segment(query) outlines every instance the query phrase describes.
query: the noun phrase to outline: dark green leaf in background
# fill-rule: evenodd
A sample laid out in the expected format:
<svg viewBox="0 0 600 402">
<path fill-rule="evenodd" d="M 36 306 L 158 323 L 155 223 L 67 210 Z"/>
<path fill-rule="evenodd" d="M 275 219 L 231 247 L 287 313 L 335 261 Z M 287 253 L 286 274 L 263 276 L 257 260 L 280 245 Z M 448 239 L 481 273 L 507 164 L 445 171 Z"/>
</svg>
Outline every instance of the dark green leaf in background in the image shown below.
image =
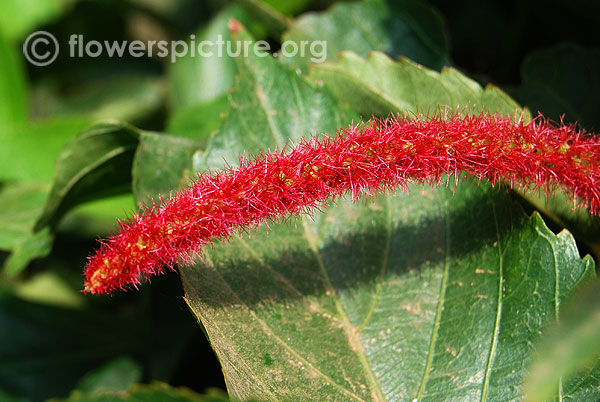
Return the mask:
<svg viewBox="0 0 600 402">
<path fill-rule="evenodd" d="M 561 319 L 545 331 L 547 335 L 538 346 L 534 360 L 530 368 L 531 374 L 524 385 L 526 401 L 531 402 L 543 402 L 553 397 L 559 400 L 588 401 L 596 401 L 598 397 L 597 393 L 600 382 L 600 340 L 598 336 L 600 332 L 600 282 L 595 280 L 572 297 L 562 309 Z M 575 384 L 581 389 L 581 393 L 575 398 L 568 399 L 567 390 Z"/>
<path fill-rule="evenodd" d="M 51 400 L 54 402 L 228 402 L 229 400 L 226 394 L 219 390 L 208 390 L 207 395 L 200 395 L 188 389 L 172 387 L 166 384 L 160 383 L 154 383 L 149 385 L 141 384 L 137 384 L 133 386 L 125 393 L 106 392 L 88 393 L 75 392 L 71 397 L 61 400 Z"/>
<path fill-rule="evenodd" d="M 120 357 L 110 361 L 102 366 L 86 374 L 79 381 L 76 390 L 83 393 L 90 393 L 104 391 L 122 392 L 127 390 L 131 384 L 142 381 L 142 370 L 139 363 L 128 357 Z"/>
<path fill-rule="evenodd" d="M 57 102 L 54 108 L 43 112 L 55 115 L 77 115 L 86 116 L 94 120 L 111 119 L 133 122 L 137 121 L 157 111 L 163 105 L 164 84 L 159 78 L 152 76 L 137 75 L 125 75 L 98 80 L 78 88 L 77 92 Z"/>
<path fill-rule="evenodd" d="M 131 184 L 131 170 L 135 151 L 138 145 L 140 134 L 138 130 L 126 124 L 117 122 L 108 122 L 95 125 L 71 140 L 63 149 L 57 161 L 56 168 L 56 175 L 51 192 L 43 213 L 36 224 L 38 229 L 48 225 L 52 226 L 56 224 L 67 210 L 80 203 L 104 197 L 129 191 Z"/>
<path fill-rule="evenodd" d="M 557 46 L 532 52 L 526 57 L 522 67 L 522 86 L 509 89 L 509 93 L 523 104 L 529 106 L 534 114 L 541 110 L 546 117 L 559 121 L 563 113 L 567 122 L 577 122 L 582 126 L 600 132 L 600 78 L 600 49 L 587 48 L 574 44 L 564 43 Z"/>
<path fill-rule="evenodd" d="M 170 66 L 169 79 L 171 87 L 169 97 L 172 108 L 176 110 L 201 103 L 212 101 L 227 93 L 234 83 L 234 76 L 236 71 L 235 62 L 231 57 L 227 56 L 226 47 L 223 48 L 222 58 L 218 56 L 218 46 L 209 47 L 205 45 L 204 52 L 214 52 L 213 57 L 207 57 L 197 54 L 194 58 L 190 52 L 187 56 L 179 58 Z M 222 10 L 218 15 L 214 17 L 209 25 L 195 35 L 195 43 L 198 44 L 204 41 L 216 42 L 220 34 L 223 41 L 230 41 L 231 37 L 228 27 L 229 19 L 234 18 L 244 23 L 248 21 L 247 15 L 240 6 L 232 5 Z"/>
<path fill-rule="evenodd" d="M 365 58 L 369 52 L 377 50 L 385 52 L 393 57 L 404 56 L 431 68 L 438 69 L 447 64 L 448 45 L 445 37 L 443 20 L 437 12 L 423 2 L 416 0 L 405 0 L 399 1 L 368 0 L 360 2 L 339 3 L 323 13 L 308 13 L 293 21 L 289 29 L 283 36 L 284 41 L 289 40 L 300 46 L 302 41 L 307 41 L 311 44 L 318 41 L 326 42 L 326 61 L 335 61 L 342 50 L 352 50 Z M 281 57 L 282 62 L 296 65 L 305 71 L 310 62 L 324 62 L 325 58 L 320 59 L 321 48 L 315 45 L 315 52 L 307 52 L 304 56 L 300 54 L 293 57 Z"/>
<path fill-rule="evenodd" d="M 49 397 L 68 394 L 71 388 L 90 364 L 99 364 L 106 360 L 131 353 L 138 353 L 147 347 L 145 329 L 147 325 L 141 317 L 119 316 L 96 311 L 92 314 L 88 311 L 80 311 L 28 302 L 2 291 L 0 295 L 0 388 L 11 394 L 22 395 L 34 400 L 44 400 Z"/>
<path fill-rule="evenodd" d="M 290 21 L 284 14 L 286 9 L 297 6 L 302 7 L 301 3 L 305 0 L 288 0 L 273 2 L 269 3 L 261 0 L 236 0 L 251 16 L 265 27 L 268 33 L 275 37 L 280 37 L 289 25 Z"/>
<path fill-rule="evenodd" d="M 314 0 L 264 0 L 260 1 L 256 0 L 253 0 L 254 3 L 263 5 L 263 7 L 271 7 L 281 13 L 287 15 L 291 15 L 302 11 L 312 4 L 317 2 Z"/>
</svg>

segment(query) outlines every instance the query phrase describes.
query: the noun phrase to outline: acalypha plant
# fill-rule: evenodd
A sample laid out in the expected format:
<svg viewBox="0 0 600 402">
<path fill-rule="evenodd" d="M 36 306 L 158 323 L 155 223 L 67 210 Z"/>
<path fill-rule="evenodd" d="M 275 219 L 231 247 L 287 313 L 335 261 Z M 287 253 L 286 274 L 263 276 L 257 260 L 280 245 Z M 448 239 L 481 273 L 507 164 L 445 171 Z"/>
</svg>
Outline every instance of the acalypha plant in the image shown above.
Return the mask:
<svg viewBox="0 0 600 402">
<path fill-rule="evenodd" d="M 333 136 L 315 137 L 275 152 L 264 152 L 252 158 L 241 158 L 238 168 L 200 174 L 191 186 L 177 194 L 172 194 L 135 214 L 130 222 L 120 222 L 120 233 L 103 242 L 95 255 L 91 256 L 85 271 L 85 292 L 99 294 L 138 285 L 141 279 L 164 272 L 165 267 L 172 268 L 177 261 L 191 261 L 206 244 L 229 238 L 235 231 L 246 232 L 262 224 L 289 219 L 300 214 L 313 214 L 328 201 L 350 191 L 355 201 L 362 195 L 369 195 L 404 187 L 410 182 L 436 184 L 451 177 L 458 181 L 460 172 L 494 183 L 502 182 L 512 186 L 532 186 L 547 192 L 559 185 L 571 194 L 576 204 L 581 203 L 596 214 L 600 209 L 600 141 L 592 134 L 579 131 L 572 125 L 554 124 L 540 116 L 526 123 L 522 118 L 489 114 L 470 115 L 457 112 L 441 111 L 430 116 L 422 115 L 375 119 L 340 130 Z"/>
</svg>

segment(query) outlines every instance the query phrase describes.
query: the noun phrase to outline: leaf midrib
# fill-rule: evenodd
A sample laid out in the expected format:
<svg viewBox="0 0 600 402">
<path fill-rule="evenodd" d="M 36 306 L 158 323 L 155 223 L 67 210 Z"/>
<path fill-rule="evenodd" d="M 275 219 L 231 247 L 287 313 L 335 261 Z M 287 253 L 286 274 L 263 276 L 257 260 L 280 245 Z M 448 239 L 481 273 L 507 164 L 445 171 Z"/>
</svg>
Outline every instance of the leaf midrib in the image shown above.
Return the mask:
<svg viewBox="0 0 600 402">
<path fill-rule="evenodd" d="M 487 396 L 492 367 L 496 352 L 500 327 L 500 321 L 502 316 L 503 296 L 503 290 L 502 288 L 504 279 L 503 274 L 503 250 L 499 230 L 499 224 L 497 214 L 496 205 L 492 202 L 491 207 L 493 214 L 496 233 L 496 238 L 498 253 L 498 292 L 496 313 L 493 336 L 485 372 L 481 396 L 480 400 L 483 402 L 487 400 Z"/>
<path fill-rule="evenodd" d="M 305 220 L 303 220 L 304 234 L 308 244 L 316 259 L 323 277 L 325 286 L 329 294 L 332 298 L 336 307 L 337 312 L 341 320 L 346 336 L 362 367 L 366 375 L 369 386 L 373 393 L 376 400 L 385 401 L 383 393 L 378 383 L 375 375 L 370 366 L 356 330 L 352 325 L 348 314 L 339 297 L 326 268 L 321 254 L 318 248 L 316 236 Z"/>
<path fill-rule="evenodd" d="M 416 402 L 420 402 L 422 399 L 428 379 L 432 364 L 438 332 L 439 330 L 445 297 L 446 290 L 448 285 L 449 270 L 450 264 L 450 248 L 451 244 L 450 239 L 450 222 L 447 207 L 447 200 L 444 205 L 445 240 L 445 253 L 443 274 L 440 286 L 440 295 L 438 301 L 430 342 L 427 359 L 423 374 L 417 395 L 414 400 Z"/>
</svg>

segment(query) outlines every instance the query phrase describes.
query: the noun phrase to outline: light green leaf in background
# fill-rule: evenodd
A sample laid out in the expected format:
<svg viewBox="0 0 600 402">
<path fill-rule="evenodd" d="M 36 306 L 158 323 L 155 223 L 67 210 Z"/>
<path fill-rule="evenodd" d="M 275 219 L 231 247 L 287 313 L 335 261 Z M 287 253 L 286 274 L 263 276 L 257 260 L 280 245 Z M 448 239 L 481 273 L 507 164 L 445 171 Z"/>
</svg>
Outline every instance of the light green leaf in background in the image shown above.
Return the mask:
<svg viewBox="0 0 600 402">
<path fill-rule="evenodd" d="M 547 335 L 539 346 L 530 368 L 531 374 L 524 385 L 526 402 L 543 402 L 551 399 L 579 401 L 597 401 L 598 384 L 600 384 L 600 339 L 598 335 L 600 331 L 600 282 L 596 279 L 582 289 L 562 309 L 561 319 L 545 331 Z M 566 389 L 576 383 L 582 391 L 575 397 L 567 398 Z"/>
<path fill-rule="evenodd" d="M 411 187 L 411 193 L 388 194 L 355 204 L 345 199 L 310 218 L 302 218 L 294 224 L 272 224 L 268 233 L 261 229 L 249 237 L 238 237 L 205 250 L 204 261 L 181 269 L 186 300 L 205 330 L 221 362 L 230 394 L 237 398 L 286 399 L 432 401 L 449 400 L 519 400 L 522 381 L 536 341 L 546 322 L 560 319 L 561 305 L 575 287 L 593 277 L 594 263 L 590 257 L 582 259 L 569 232 L 554 235 L 536 213 L 528 218 L 506 192 L 466 178 L 459 186 Z M 220 132 L 212 138 L 206 154 L 196 166 L 222 168 L 224 159 L 235 166 L 237 152 L 272 147 L 311 133 L 328 132 L 344 124 L 339 107 L 328 99 L 330 109 L 326 115 L 316 113 L 329 108 L 315 108 L 311 128 L 289 123 L 292 116 L 305 114 L 322 89 L 312 89 L 298 77 L 281 71 L 268 59 L 240 59 L 240 80 L 231 97 L 232 109 Z M 394 96 L 381 100 L 372 93 L 369 105 L 390 105 L 388 111 L 414 111 L 426 99 L 433 106 L 461 102 L 503 112 L 519 106 L 499 90 L 482 88 L 451 69 L 446 74 L 453 86 L 439 85 L 439 75 L 404 61 L 395 63 L 378 53 L 368 61 L 355 57 L 364 64 L 382 59 L 383 70 L 370 66 L 373 77 L 413 83 L 411 89 L 398 83 Z M 584 394 L 600 397 L 600 392 L 587 381 L 564 384 L 564 395 L 575 398 Z M 425 97 L 415 100 L 415 91 Z"/>
<path fill-rule="evenodd" d="M 3 127 L 2 131 L 5 131 L 7 126 L 24 123 L 28 115 L 28 107 L 25 78 L 23 63 L 18 52 L 18 47 L 8 42 L 0 32 L 0 123 Z M 4 138 L 0 131 L 0 141 Z"/>
<path fill-rule="evenodd" d="M 48 22 L 57 17 L 69 7 L 76 0 L 3 0 L 2 5 L 2 11 L 0 14 L 0 35 L 14 41 L 22 39 L 32 30 L 38 26 Z"/>
<path fill-rule="evenodd" d="M 26 268 L 30 261 L 50 254 L 53 237 L 47 228 L 34 233 L 34 226 L 46 203 L 50 189 L 50 183 L 54 175 L 56 157 L 65 143 L 88 124 L 88 120 L 84 118 L 57 118 L 34 123 L 18 124 L 0 131 L 0 204 L 0 218 L 4 231 L 0 236 L 0 249 L 11 253 L 3 265 L 3 272 L 9 275 L 14 275 Z"/>
<path fill-rule="evenodd" d="M 33 229 L 36 220 L 42 210 L 49 191 L 49 185 L 31 184 L 5 184 L 0 187 L 0 235 L 0 249 L 11 252 L 1 268 L 5 274 L 14 275 L 23 270 L 32 259 L 45 256 L 51 251 L 52 237 L 48 230 L 43 230 L 34 234 Z"/>
<path fill-rule="evenodd" d="M 228 108 L 228 103 L 227 96 L 224 95 L 214 100 L 206 103 L 199 103 L 176 111 L 170 116 L 167 128 L 167 133 L 182 137 L 189 138 L 202 143 L 202 149 L 205 149 L 209 138 L 211 134 L 217 131 L 225 116 Z"/>
<path fill-rule="evenodd" d="M 404 56 L 431 68 L 438 69 L 447 64 L 448 46 L 444 30 L 444 23 L 440 15 L 428 5 L 418 0 L 387 1 L 381 0 L 368 0 L 360 2 L 338 3 L 327 11 L 318 13 L 308 13 L 293 21 L 288 31 L 283 35 L 282 42 L 289 41 L 294 42 L 300 50 L 303 41 L 309 41 L 304 56 L 300 52 L 292 57 L 293 45 L 289 47 L 290 57 L 286 57 L 283 48 L 279 55 L 283 63 L 296 65 L 305 71 L 310 62 L 319 63 L 326 61 L 337 61 L 338 53 L 344 50 L 351 50 L 364 57 L 371 51 L 382 51 L 394 57 Z M 320 43 L 326 43 L 326 54 L 322 54 Z M 315 46 L 311 52 L 310 46 Z"/>
<path fill-rule="evenodd" d="M 234 18 L 244 23 L 248 21 L 247 13 L 238 5 L 230 5 L 213 18 L 209 25 L 195 35 L 196 46 L 204 41 L 211 41 L 216 45 L 211 47 L 205 46 L 202 50 L 207 53 L 213 51 L 213 57 L 206 57 L 198 54 L 197 48 L 195 58 L 190 51 L 185 57 L 178 58 L 176 62 L 170 65 L 169 74 L 170 89 L 169 96 L 171 107 L 175 110 L 214 100 L 227 93 L 233 85 L 236 68 L 234 60 L 227 55 L 227 47 L 223 45 L 221 57 L 219 58 L 217 42 L 219 34 L 224 42 L 230 41 L 231 37 L 228 26 L 229 20 Z"/>
<path fill-rule="evenodd" d="M 519 108 L 518 104 L 497 87 L 489 85 L 484 89 L 479 84 L 452 68 L 446 68 L 440 73 L 425 68 L 405 58 L 395 61 L 380 52 L 373 52 L 366 60 L 353 52 L 342 52 L 338 62 L 316 65 L 311 69 L 310 76 L 312 80 L 322 82 L 340 99 L 347 103 L 361 114 L 366 119 L 372 115 L 387 116 L 391 112 L 418 112 L 428 113 L 438 111 L 440 106 L 448 105 L 453 108 L 468 108 L 477 112 L 484 110 L 498 112 L 504 114 L 514 114 Z"/>
<path fill-rule="evenodd" d="M 3 144 L 0 148 L 0 180 L 17 180 L 31 182 L 51 182 L 54 177 L 56 160 L 65 144 L 90 124 L 90 119 L 83 117 L 60 117 L 16 126 L 0 132 L 0 140 Z"/>
<path fill-rule="evenodd" d="M 157 111 L 162 106 L 165 92 L 165 83 L 158 77 L 138 75 L 132 76 L 124 75 L 91 82 L 78 88 L 77 92 L 59 101 L 53 109 L 45 110 L 45 113 L 58 116 L 69 115 L 77 115 L 86 116 L 92 120 L 113 119 L 132 122 L 142 119 Z"/>
</svg>

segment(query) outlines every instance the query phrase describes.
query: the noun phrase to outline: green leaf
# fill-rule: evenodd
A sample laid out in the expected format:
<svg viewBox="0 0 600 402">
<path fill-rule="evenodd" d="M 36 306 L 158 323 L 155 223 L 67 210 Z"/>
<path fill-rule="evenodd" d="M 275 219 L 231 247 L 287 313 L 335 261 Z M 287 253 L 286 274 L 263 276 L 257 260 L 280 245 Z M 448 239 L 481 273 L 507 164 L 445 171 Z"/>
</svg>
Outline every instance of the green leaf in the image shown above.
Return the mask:
<svg viewBox="0 0 600 402">
<path fill-rule="evenodd" d="M 36 225 L 36 230 L 48 225 L 54 226 L 69 209 L 83 202 L 129 191 L 131 184 L 131 169 L 133 162 L 134 154 L 139 142 L 140 132 L 136 129 L 124 123 L 114 122 L 108 122 L 95 125 L 71 140 L 63 149 L 56 163 L 56 174 L 52 189 L 44 210 Z"/>
<path fill-rule="evenodd" d="M 546 117 L 559 121 L 563 115 L 567 122 L 576 122 L 583 126 L 600 132 L 600 117 L 598 113 L 600 106 L 600 76 L 597 72 L 600 68 L 600 49 L 587 49 L 575 44 L 564 43 L 554 47 L 535 51 L 526 56 L 522 66 L 522 86 L 509 89 L 509 93 L 523 104 L 531 108 L 533 112 L 542 111 Z"/>
<path fill-rule="evenodd" d="M 99 236 L 103 237 L 113 233 L 115 228 L 115 218 L 124 219 L 130 211 L 134 209 L 136 205 L 133 193 L 128 192 L 123 194 L 100 199 L 82 204 L 77 206 L 69 212 L 61 222 L 59 230 L 87 238 L 95 238 Z"/>
<path fill-rule="evenodd" d="M 142 376 L 142 368 L 139 363 L 132 359 L 127 357 L 121 357 L 113 360 L 98 368 L 86 374 L 78 383 L 77 390 L 83 393 L 91 393 L 101 391 L 110 391 L 119 392 L 126 391 L 129 386 L 141 380 Z"/>
<path fill-rule="evenodd" d="M 577 384 L 581 392 L 574 395 L 571 400 L 582 401 L 597 401 L 597 392 L 589 391 L 598 386 L 598 378 L 597 374 L 600 370 L 600 290 L 600 282 L 595 280 L 575 295 L 562 310 L 560 324 L 553 326 L 546 331 L 548 335 L 538 346 L 538 350 L 531 368 L 531 372 L 524 385 L 526 401 L 533 402 L 541 402 L 553 397 L 558 397 L 564 401 L 565 391 Z"/>
<path fill-rule="evenodd" d="M 152 197 L 162 194 L 167 194 L 172 190 L 178 190 L 181 186 L 186 184 L 193 172 L 192 159 L 195 152 L 200 148 L 200 143 L 184 138 L 148 133 L 143 133 L 140 138 L 140 142 L 135 157 L 133 168 L 133 190 L 138 204 L 148 203 Z"/>
<path fill-rule="evenodd" d="M 230 19 L 234 18 L 244 23 L 249 19 L 246 14 L 238 5 L 231 5 L 220 12 L 205 29 L 196 34 L 195 40 L 196 46 L 204 41 L 212 41 L 214 46 L 203 46 L 203 52 L 213 52 L 213 57 L 205 57 L 198 54 L 194 57 L 190 51 L 185 57 L 178 58 L 176 62 L 172 64 L 169 73 L 169 78 L 171 89 L 169 96 L 172 107 L 176 110 L 181 108 L 215 100 L 225 94 L 234 83 L 234 77 L 236 69 L 234 60 L 228 56 L 226 45 L 222 47 L 221 57 L 219 58 L 217 41 L 219 36 L 226 42 L 231 40 L 228 25 Z"/>
<path fill-rule="evenodd" d="M 280 13 L 287 15 L 291 15 L 302 11 L 309 7 L 311 4 L 315 3 L 315 0 L 238 0 L 243 4 L 246 2 L 255 4 L 255 7 L 270 8 Z"/>
<path fill-rule="evenodd" d="M 186 300 L 205 330 L 221 362 L 230 394 L 237 398 L 347 400 L 518 400 L 525 364 L 531 360 L 532 346 L 547 321 L 560 319 L 560 305 L 575 287 L 593 275 L 595 265 L 590 257 L 581 259 L 570 233 L 553 234 L 536 213 L 529 219 L 507 193 L 466 178 L 460 185 L 435 187 L 411 186 L 411 193 L 386 194 L 358 204 L 344 199 L 309 218 L 301 218 L 294 224 L 271 224 L 269 232 L 261 229 L 248 238 L 239 236 L 205 251 L 203 262 L 181 268 Z M 224 159 L 235 165 L 237 152 L 243 149 L 252 152 L 312 133 L 329 132 L 344 124 L 343 112 L 321 88 L 311 88 L 301 78 L 274 65 L 271 59 L 241 59 L 239 83 L 231 96 L 232 109 L 220 132 L 212 139 L 200 167 L 221 168 Z M 379 61 L 387 70 L 370 69 L 371 78 L 402 82 L 403 75 L 422 77 L 412 86 L 397 84 L 392 99 L 377 99 L 380 90 L 368 98 L 369 104 L 388 105 L 386 110 L 408 110 L 427 101 L 435 105 L 461 100 L 496 111 L 514 110 L 518 105 L 499 90 L 485 90 L 451 69 L 441 76 L 405 61 L 396 63 L 377 53 L 369 61 L 350 55 L 363 66 Z M 585 382 L 565 390 L 565 396 L 584 391 L 600 397 L 600 391 Z M 365 97 L 356 93 L 352 104 L 360 106 Z M 453 84 L 449 89 L 439 83 L 441 78 Z"/>
<path fill-rule="evenodd" d="M 41 212 L 48 194 L 49 186 L 33 184 L 7 184 L 0 188 L 0 228 L 0 249 L 12 252 L 4 263 L 3 272 L 9 275 L 15 275 L 24 269 L 32 259 L 46 256 L 50 251 L 53 238 L 47 229 L 37 233 L 33 233 L 33 227 L 37 218 Z"/>
<path fill-rule="evenodd" d="M 27 276 L 26 280 L 17 282 L 11 289 L 20 299 L 34 303 L 76 309 L 81 309 L 88 301 L 80 291 L 79 286 L 81 282 L 81 278 L 78 272 L 74 271 L 68 271 L 64 265 L 58 267 L 52 265 L 52 269 L 47 269 L 39 271 Z M 49 268 L 52 263 L 52 259 L 47 259 L 48 263 L 44 268 Z M 76 282 L 77 289 L 72 285 Z"/>
<path fill-rule="evenodd" d="M 426 69 L 405 58 L 395 61 L 380 52 L 371 53 L 366 60 L 351 52 L 341 52 L 339 62 L 316 65 L 311 69 L 310 79 L 324 83 L 338 98 L 342 99 L 366 118 L 372 115 L 386 116 L 391 112 L 428 112 L 435 111 L 444 106 L 467 108 L 479 112 L 485 107 L 485 111 L 493 111 L 505 114 L 513 114 L 520 108 L 518 104 L 497 87 L 489 85 L 484 89 L 474 81 L 452 68 L 444 68 L 441 73 Z"/>
<path fill-rule="evenodd" d="M 527 188 L 517 190 L 518 194 L 524 198 L 526 202 L 531 204 L 534 208 L 542 213 L 560 228 L 567 228 L 575 237 L 579 241 L 589 248 L 596 258 L 600 258 L 600 221 L 596 215 L 592 215 L 588 210 L 582 207 L 575 208 L 572 198 L 561 189 L 555 189 L 550 195 L 545 195 L 531 188 Z"/>
<path fill-rule="evenodd" d="M 202 144 L 202 150 L 206 147 L 210 135 L 218 129 L 228 109 L 229 104 L 226 96 L 224 95 L 214 100 L 206 103 L 200 103 L 176 110 L 169 118 L 168 126 L 166 131 L 170 134 L 195 140 Z"/>
<path fill-rule="evenodd" d="M 247 10 L 249 14 L 253 16 L 256 20 L 260 22 L 272 36 L 277 37 L 281 36 L 288 26 L 290 21 L 283 15 L 284 11 L 281 9 L 292 9 L 297 6 L 303 6 L 299 4 L 306 0 L 291 0 L 277 1 L 275 5 L 268 2 L 260 0 L 237 0 L 238 3 Z"/>
<path fill-rule="evenodd" d="M 533 344 L 546 321 L 559 318 L 559 307 L 575 285 L 593 274 L 593 261 L 589 258 L 581 259 L 570 234 L 553 235 L 536 214 L 528 220 L 505 194 L 468 180 L 456 188 L 426 189 L 422 195 L 417 187 L 409 194 L 379 197 L 366 205 L 356 205 L 347 200 L 317 216 L 315 222 L 305 219 L 294 228 L 284 225 L 272 226 L 270 233 L 254 233 L 251 240 L 239 237 L 206 253 L 204 264 L 181 268 L 188 303 L 204 326 L 224 368 L 229 391 L 238 398 L 263 395 L 277 400 L 288 392 L 295 396 L 353 400 L 518 400 L 519 387 Z M 567 389 L 566 396 L 581 389 Z"/>
<path fill-rule="evenodd" d="M 3 127 L 3 132 L 9 126 L 25 122 L 28 113 L 27 108 L 27 97 L 25 79 L 24 68 L 17 52 L 16 47 L 6 41 L 0 32 L 0 123 Z M 0 140 L 4 135 L 0 134 Z M 1 16 L 5 13 L 0 13 Z"/>
<path fill-rule="evenodd" d="M 211 138 L 205 155 L 195 159 L 194 170 L 202 170 L 208 167 L 224 167 L 226 162 L 237 163 L 240 154 L 256 152 L 268 146 L 282 148 L 289 139 L 295 142 L 309 133 L 332 132 L 339 127 L 350 123 L 356 116 L 349 110 L 340 108 L 337 102 L 326 89 L 312 86 L 295 72 L 279 64 L 272 57 L 262 58 L 251 52 L 248 56 L 235 58 L 239 74 L 239 78 L 229 97 L 230 109 L 228 115 L 217 135 Z M 233 36 L 233 40 L 251 40 L 246 31 L 240 28 L 239 34 Z"/>
<path fill-rule="evenodd" d="M 60 15 L 73 0 L 3 0 L 2 7 L 2 13 L 0 13 L 0 34 L 11 40 L 17 40 L 22 38 L 31 30 L 38 26 L 48 22 Z"/>
<path fill-rule="evenodd" d="M 2 390 L 0 388 L 0 400 L 4 402 L 27 402 L 27 399 L 25 398 L 21 398 L 10 395 L 6 393 Z"/>
<path fill-rule="evenodd" d="M 392 56 L 405 56 L 431 68 L 438 69 L 447 64 L 448 47 L 444 31 L 444 23 L 440 15 L 429 6 L 418 0 L 387 1 L 379 0 L 370 0 L 361 2 L 341 3 L 334 6 L 329 10 L 319 13 L 308 13 L 293 21 L 290 28 L 283 36 L 284 41 L 292 41 L 300 47 L 302 41 L 309 41 L 309 44 L 326 43 L 326 61 L 337 61 L 338 53 L 344 50 L 351 50 L 364 57 L 371 51 L 383 51 Z M 314 45 L 314 52 L 307 48 L 304 56 L 300 54 L 287 58 L 282 51 L 281 58 L 285 64 L 293 63 L 305 71 L 310 62 L 320 63 L 325 61 L 325 54 L 321 55 L 321 46 Z"/>
<path fill-rule="evenodd" d="M 26 397 L 31 400 L 45 400 L 50 397 L 67 395 L 80 377 L 92 367 L 96 367 L 110 359 L 127 354 L 141 353 L 150 346 L 147 334 L 148 321 L 139 315 L 115 313 L 106 314 L 99 311 L 81 311 L 44 305 L 25 301 L 5 292 L 0 292 L 0 388 L 13 395 Z"/>
<path fill-rule="evenodd" d="M 20 125 L 0 131 L 0 139 L 2 143 L 0 150 L 0 180 L 15 180 L 33 182 L 51 182 L 54 176 L 55 164 L 57 157 L 66 143 L 90 124 L 90 119 L 83 117 L 63 117 L 49 119 L 44 121 Z"/>
<path fill-rule="evenodd" d="M 69 398 L 60 400 L 56 399 L 52 400 L 54 402 L 154 402 L 228 402 L 229 400 L 226 394 L 219 390 L 215 389 L 209 389 L 206 395 L 201 395 L 185 388 L 175 388 L 165 384 L 156 382 L 149 385 L 141 384 L 137 384 L 133 386 L 125 393 L 106 392 L 86 393 L 75 392 Z"/>
<path fill-rule="evenodd" d="M 156 77 L 139 75 L 131 76 L 124 75 L 96 81 L 79 87 L 73 95 L 61 100 L 54 110 L 45 111 L 54 115 L 83 115 L 93 120 L 112 119 L 132 122 L 146 117 L 163 105 L 164 82 Z"/>
</svg>

